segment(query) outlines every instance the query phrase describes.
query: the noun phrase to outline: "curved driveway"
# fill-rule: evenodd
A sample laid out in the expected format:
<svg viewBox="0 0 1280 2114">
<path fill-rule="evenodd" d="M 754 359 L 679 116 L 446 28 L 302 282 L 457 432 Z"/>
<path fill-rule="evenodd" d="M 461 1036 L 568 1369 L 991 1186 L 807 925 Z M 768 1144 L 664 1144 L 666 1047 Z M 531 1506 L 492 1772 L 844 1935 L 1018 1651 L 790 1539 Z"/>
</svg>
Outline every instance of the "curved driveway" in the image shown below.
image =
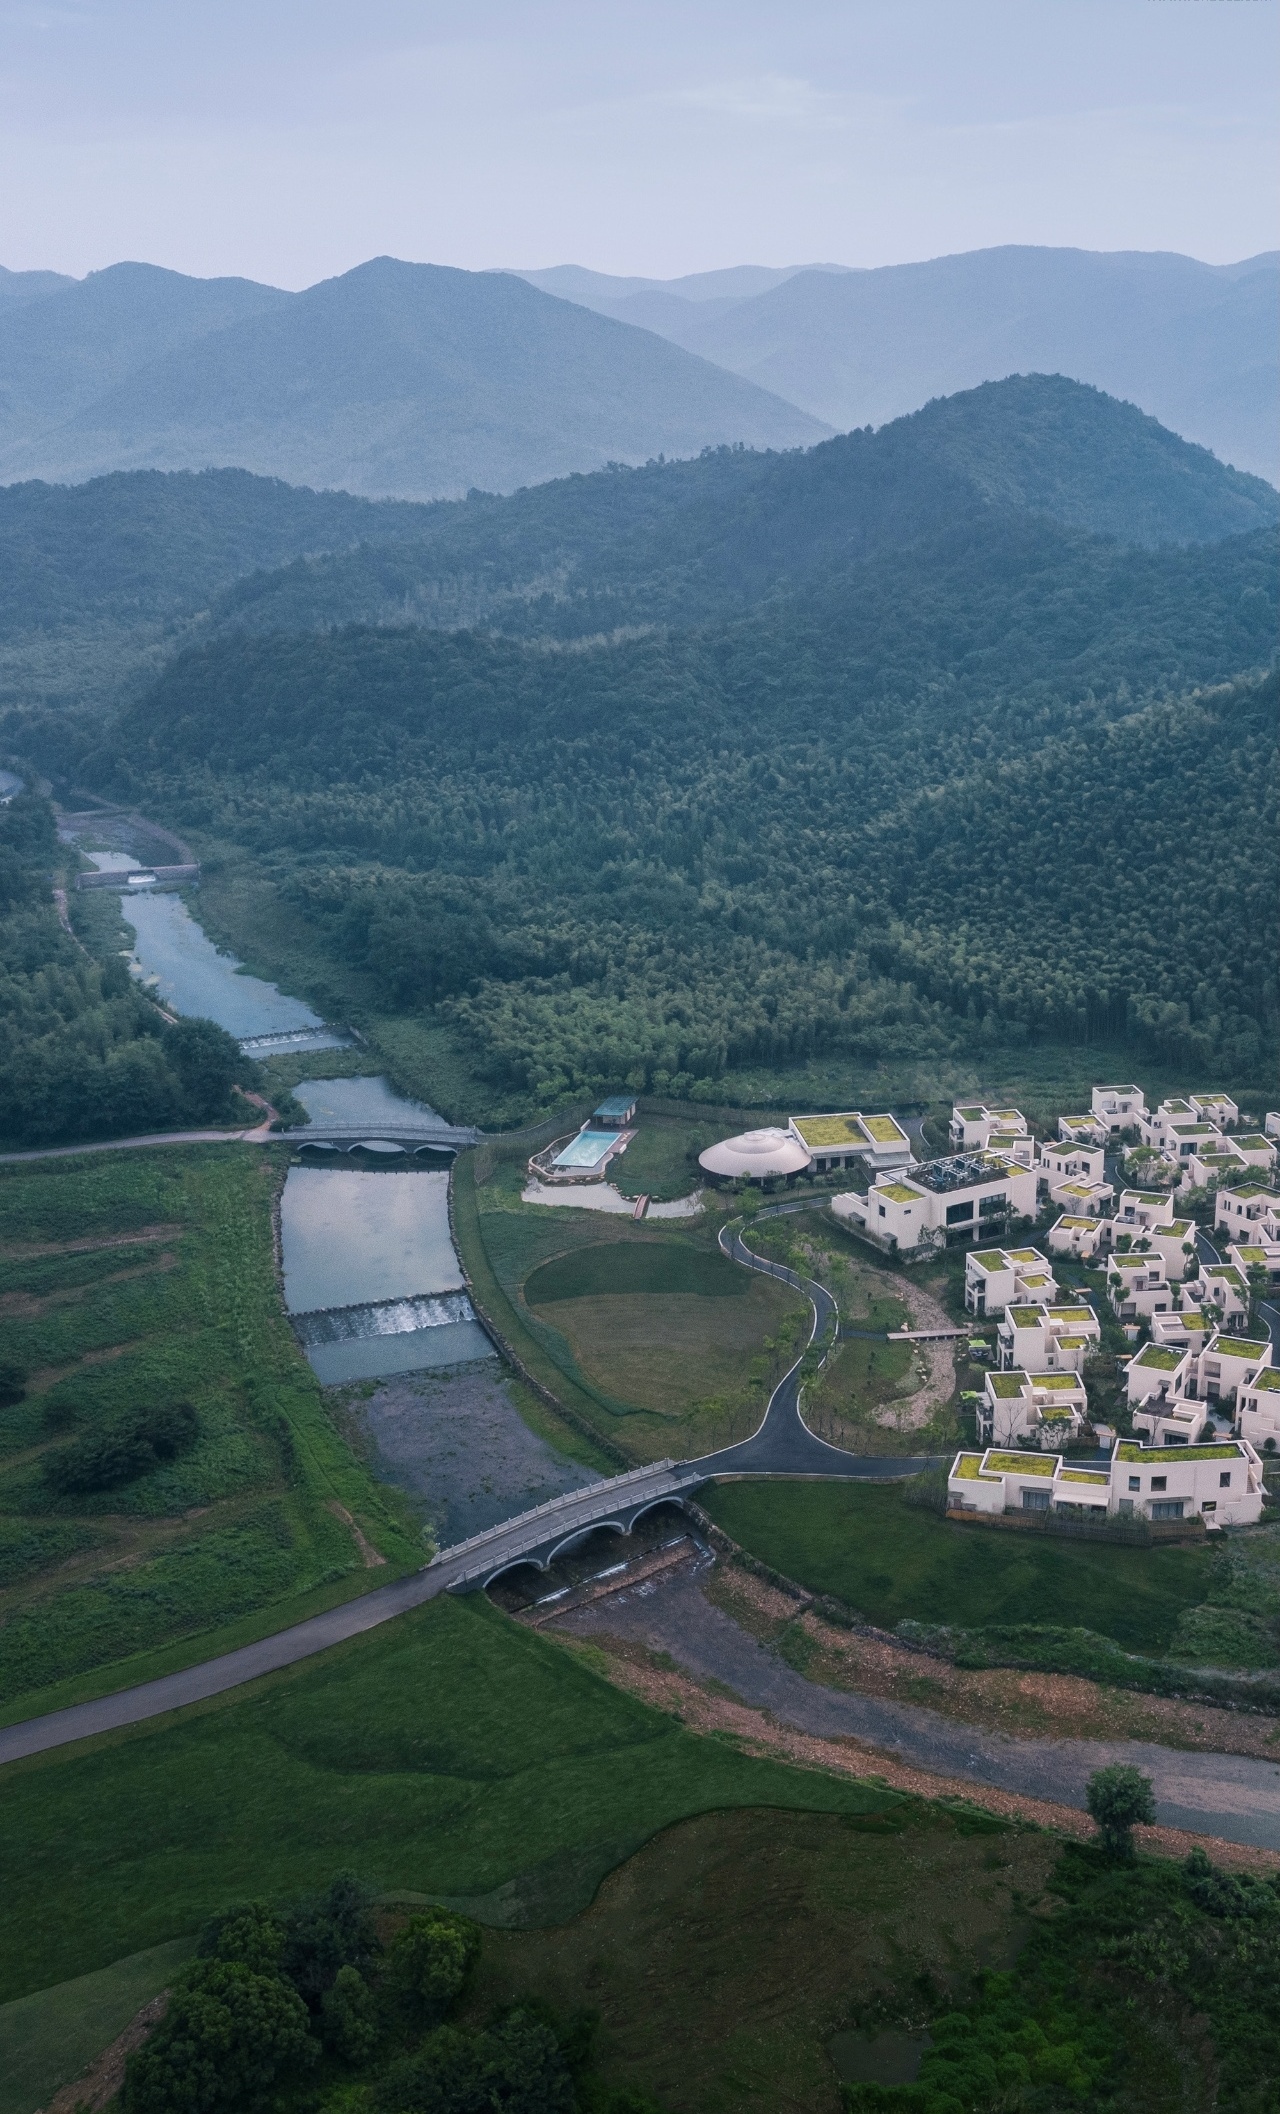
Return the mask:
<svg viewBox="0 0 1280 2114">
<path fill-rule="evenodd" d="M 698 1459 L 695 1465 L 709 1476 L 770 1475 L 872 1480 L 902 1478 L 936 1464 L 937 1457 L 856 1456 L 817 1437 L 804 1422 L 801 1409 L 802 1366 L 811 1344 L 834 1334 L 840 1320 L 833 1296 L 818 1282 L 805 1279 L 787 1267 L 760 1256 L 745 1244 L 741 1222 L 733 1221 L 720 1230 L 719 1244 L 723 1253 L 745 1267 L 798 1289 L 810 1303 L 814 1318 L 803 1351 L 775 1387 L 759 1429 L 748 1440 Z M 786 1216 L 821 1207 L 826 1199 L 803 1199 L 766 1208 L 760 1218 Z"/>
</svg>

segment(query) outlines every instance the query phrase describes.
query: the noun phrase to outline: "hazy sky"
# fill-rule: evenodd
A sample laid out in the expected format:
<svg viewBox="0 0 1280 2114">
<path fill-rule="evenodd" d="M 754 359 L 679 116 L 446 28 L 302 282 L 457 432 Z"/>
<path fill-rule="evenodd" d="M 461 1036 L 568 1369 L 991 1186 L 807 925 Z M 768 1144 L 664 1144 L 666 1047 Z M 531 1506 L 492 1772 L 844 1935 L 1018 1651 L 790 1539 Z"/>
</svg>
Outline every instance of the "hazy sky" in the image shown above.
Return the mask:
<svg viewBox="0 0 1280 2114">
<path fill-rule="evenodd" d="M 667 276 L 745 261 L 881 264 L 1004 242 L 1174 249 L 1222 262 L 1280 245 L 1275 146 L 1279 0 L 615 0 L 73 0 L 64 5 L 0 3 L 0 264 L 83 272 L 129 256 L 200 274 L 240 273 L 297 288 L 380 252 L 470 267 L 578 262 L 614 272 Z"/>
</svg>

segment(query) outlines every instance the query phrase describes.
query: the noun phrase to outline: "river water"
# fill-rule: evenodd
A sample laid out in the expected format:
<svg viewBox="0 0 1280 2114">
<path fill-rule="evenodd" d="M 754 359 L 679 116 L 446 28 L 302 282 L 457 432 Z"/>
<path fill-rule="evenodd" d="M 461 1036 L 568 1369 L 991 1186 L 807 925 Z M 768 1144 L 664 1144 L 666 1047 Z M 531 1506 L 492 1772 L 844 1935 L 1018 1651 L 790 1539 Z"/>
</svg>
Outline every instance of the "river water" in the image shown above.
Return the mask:
<svg viewBox="0 0 1280 2114">
<path fill-rule="evenodd" d="M 448 1176 L 437 1153 L 426 1167 L 398 1148 L 386 1146 L 388 1165 L 351 1164 L 291 1166 L 280 1206 L 286 1307 L 316 1376 L 326 1385 L 447 1368 L 495 1355 L 470 1306 L 448 1223 Z M 275 985 L 245 973 L 237 958 L 214 947 L 181 897 L 171 891 L 132 890 L 121 909 L 135 936 L 133 963 L 137 972 L 174 1013 L 211 1018 L 238 1038 L 248 1054 L 348 1047 L 351 1038 L 331 1030 L 305 1002 L 282 994 Z M 375 1153 L 378 1125 L 400 1128 L 430 1121 L 436 1112 L 397 1094 L 384 1077 L 304 1081 L 294 1090 L 314 1120 L 368 1126 Z M 120 871 L 137 865 L 136 856 L 109 849 L 90 853 L 101 870 Z"/>
</svg>

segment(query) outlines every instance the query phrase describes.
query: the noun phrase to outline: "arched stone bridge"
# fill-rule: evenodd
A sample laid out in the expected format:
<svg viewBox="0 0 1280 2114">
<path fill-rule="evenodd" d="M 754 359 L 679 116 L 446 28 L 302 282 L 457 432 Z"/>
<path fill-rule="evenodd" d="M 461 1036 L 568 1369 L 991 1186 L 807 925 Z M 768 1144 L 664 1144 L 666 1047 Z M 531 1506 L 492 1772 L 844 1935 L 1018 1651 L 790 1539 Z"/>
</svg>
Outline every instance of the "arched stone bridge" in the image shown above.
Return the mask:
<svg viewBox="0 0 1280 2114">
<path fill-rule="evenodd" d="M 439 1553 L 429 1568 L 447 1571 L 446 1589 L 457 1593 L 484 1588 L 503 1573 L 525 1563 L 544 1571 L 559 1556 L 600 1528 L 628 1534 L 643 1515 L 661 1504 L 680 1504 L 708 1480 L 706 1473 L 698 1464 L 678 1463 L 668 1459 L 574 1490 Z"/>
<path fill-rule="evenodd" d="M 458 1152 L 475 1146 L 483 1133 L 473 1127 L 449 1125 L 443 1122 L 423 1125 L 336 1124 L 320 1120 L 307 1125 L 286 1129 L 277 1134 L 297 1146 L 322 1146 L 348 1151 L 365 1146 L 395 1146 L 409 1153 L 423 1149 Z"/>
</svg>

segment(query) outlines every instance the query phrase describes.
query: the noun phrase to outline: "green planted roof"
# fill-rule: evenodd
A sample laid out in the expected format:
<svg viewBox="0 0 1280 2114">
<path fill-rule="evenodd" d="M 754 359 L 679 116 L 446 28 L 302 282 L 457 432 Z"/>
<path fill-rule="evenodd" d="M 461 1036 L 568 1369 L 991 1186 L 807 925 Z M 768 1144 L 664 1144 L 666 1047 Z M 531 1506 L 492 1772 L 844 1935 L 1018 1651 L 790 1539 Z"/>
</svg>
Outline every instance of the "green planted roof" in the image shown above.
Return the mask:
<svg viewBox="0 0 1280 2114">
<path fill-rule="evenodd" d="M 1131 1362 L 1133 1366 L 1170 1371 L 1179 1365 L 1186 1354 L 1160 1345 L 1148 1344 Z"/>
<path fill-rule="evenodd" d="M 981 1455 L 964 1453 L 958 1457 L 952 1471 L 953 1476 L 962 1479 L 979 1479 L 981 1475 L 981 1467 L 982 1459 Z"/>
<path fill-rule="evenodd" d="M 1235 1338 L 1217 1334 L 1208 1347 L 1208 1353 L 1243 1359 L 1257 1359 L 1263 1357 L 1269 1349 L 1269 1342 Z"/>
<path fill-rule="evenodd" d="M 1136 1443 L 1122 1441 L 1116 1448 L 1115 1458 L 1128 1464 L 1160 1465 L 1162 1469 L 1170 1462 L 1221 1460 L 1237 1460 L 1243 1457 L 1239 1446 L 1234 1442 L 1224 1442 L 1214 1445 L 1191 1446 L 1174 1449 L 1147 1449 Z"/>
<path fill-rule="evenodd" d="M 1013 1372 L 991 1373 L 987 1374 L 987 1381 L 994 1395 L 1002 1399 L 1016 1399 L 1023 1393 L 1028 1377 L 1021 1369 Z"/>
<path fill-rule="evenodd" d="M 1058 1457 L 1007 1451 L 998 1453 L 993 1451 L 987 1454 L 985 1464 L 988 1472 L 999 1474 L 1022 1473 L 1051 1479 L 1058 1464 Z"/>
</svg>

